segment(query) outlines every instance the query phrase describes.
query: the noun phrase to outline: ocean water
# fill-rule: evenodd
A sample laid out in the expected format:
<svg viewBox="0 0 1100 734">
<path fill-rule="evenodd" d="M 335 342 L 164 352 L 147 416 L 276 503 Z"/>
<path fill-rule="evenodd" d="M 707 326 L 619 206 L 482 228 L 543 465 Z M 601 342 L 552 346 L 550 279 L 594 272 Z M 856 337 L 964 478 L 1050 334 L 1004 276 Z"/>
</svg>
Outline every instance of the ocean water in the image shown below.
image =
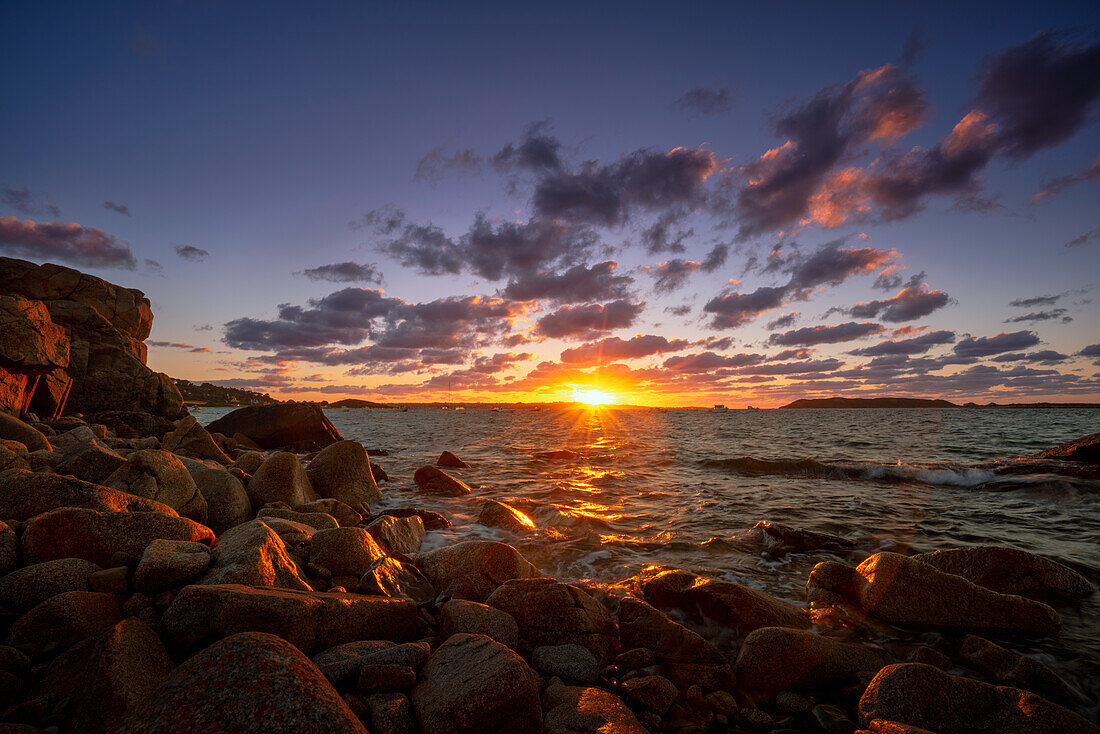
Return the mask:
<svg viewBox="0 0 1100 734">
<path fill-rule="evenodd" d="M 1034 552 L 1070 565 L 1096 583 L 1100 578 L 1100 479 L 1022 472 L 1015 459 L 1100 429 L 1100 411 L 1085 409 L 871 409 L 714 411 L 690 409 L 413 409 L 407 410 L 329 410 L 325 412 L 342 434 L 372 449 L 372 457 L 395 481 L 381 484 L 384 508 L 414 506 L 446 513 L 455 527 L 427 534 L 425 549 L 475 537 L 512 543 L 544 573 L 568 581 L 602 585 L 618 582 L 649 564 L 667 564 L 758 588 L 803 606 L 807 576 L 815 563 L 833 558 L 855 564 L 874 551 L 919 552 L 977 544 L 1006 545 Z M 1100 694 L 1100 599 L 1095 596 L 1078 607 L 1061 608 L 1065 630 L 1057 641 L 1016 641 L 1010 646 L 1047 662 L 1096 701 Z M 747 532 L 759 519 L 837 534 L 856 542 L 859 551 L 836 556 L 823 551 L 778 555 Z M 437 498 L 420 494 L 411 480 L 416 467 L 433 462 L 446 448 L 472 465 L 452 472 L 475 489 L 468 498 Z M 532 516 L 540 531 L 526 538 L 476 524 L 481 496 L 505 501 Z M 555 461 L 536 458 L 535 453 L 557 449 L 573 450 L 579 457 Z M 230 410 L 206 408 L 198 416 L 205 424 Z M 926 633 L 912 639 L 934 643 L 936 634 Z"/>
</svg>

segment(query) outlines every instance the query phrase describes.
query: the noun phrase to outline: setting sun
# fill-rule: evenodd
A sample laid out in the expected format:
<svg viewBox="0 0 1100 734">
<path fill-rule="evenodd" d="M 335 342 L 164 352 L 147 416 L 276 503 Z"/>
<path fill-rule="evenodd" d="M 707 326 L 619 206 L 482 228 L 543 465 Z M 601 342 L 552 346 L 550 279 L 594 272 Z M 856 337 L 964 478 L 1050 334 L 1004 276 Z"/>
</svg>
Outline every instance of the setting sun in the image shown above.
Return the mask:
<svg viewBox="0 0 1100 734">
<path fill-rule="evenodd" d="M 573 398 L 575 402 L 582 403 L 592 406 L 608 405 L 615 403 L 615 398 L 612 394 L 593 388 L 576 388 L 573 393 Z"/>
</svg>

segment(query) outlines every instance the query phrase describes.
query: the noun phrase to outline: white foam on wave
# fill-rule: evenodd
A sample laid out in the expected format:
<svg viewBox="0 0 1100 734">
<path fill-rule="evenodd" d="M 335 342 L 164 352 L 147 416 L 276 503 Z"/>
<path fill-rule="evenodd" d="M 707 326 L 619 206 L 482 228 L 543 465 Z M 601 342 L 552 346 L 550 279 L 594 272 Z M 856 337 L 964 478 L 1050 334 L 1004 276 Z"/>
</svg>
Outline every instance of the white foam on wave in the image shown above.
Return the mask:
<svg viewBox="0 0 1100 734">
<path fill-rule="evenodd" d="M 910 480 L 932 485 L 973 487 L 994 479 L 997 475 L 992 472 L 975 468 L 931 467 L 900 463 L 893 465 L 867 465 L 863 471 L 868 479 L 897 479 Z"/>
</svg>

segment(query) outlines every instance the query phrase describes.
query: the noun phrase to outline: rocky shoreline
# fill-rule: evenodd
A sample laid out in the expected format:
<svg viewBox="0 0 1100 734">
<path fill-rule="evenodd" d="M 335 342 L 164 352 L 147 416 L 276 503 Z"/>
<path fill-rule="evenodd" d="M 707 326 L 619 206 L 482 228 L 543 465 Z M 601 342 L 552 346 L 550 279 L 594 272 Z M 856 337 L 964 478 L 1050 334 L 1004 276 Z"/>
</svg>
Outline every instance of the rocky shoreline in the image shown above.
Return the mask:
<svg viewBox="0 0 1100 734">
<path fill-rule="evenodd" d="M 1011 650 L 1020 639 L 1058 636 L 1062 614 L 1096 591 L 1091 583 L 1066 566 L 1023 551 L 988 546 L 912 556 L 878 552 L 854 566 L 833 559 L 818 563 L 807 580 L 806 608 L 745 586 L 656 565 L 606 589 L 588 589 L 545 577 L 510 544 L 467 540 L 420 553 L 424 535 L 449 524 L 443 515 L 410 507 L 371 514 L 383 473 L 360 443 L 343 439 L 315 405 L 275 405 L 240 409 L 205 428 L 190 416 L 174 421 L 139 412 L 113 411 L 48 420 L 0 415 L 0 592 L 6 632 L 0 651 L 1 732 L 364 731 L 376 732 L 814 732 L 1095 731 L 1096 704 L 1037 659 Z M 836 557 L 851 545 L 843 538 L 762 522 L 753 530 L 774 546 Z M 462 498 L 472 490 L 450 472 L 465 462 L 447 451 L 415 475 L 421 493 Z M 485 499 L 479 521 L 521 536 L 533 521 L 509 505 Z M 1070 444 L 1065 458 L 1088 456 L 1095 436 Z M 911 644 L 913 630 L 936 632 L 936 644 Z"/>
<path fill-rule="evenodd" d="M 243 407 L 204 427 L 188 414 L 173 382 L 144 365 L 152 312 L 144 295 L 66 268 L 0 259 L 0 378 L 0 732 L 374 732 L 378 734 L 517 732 L 628 734 L 650 732 L 1096 732 L 1097 703 L 1027 651 L 1027 640 L 1058 636 L 1064 614 L 1082 614 L 1081 601 L 1097 591 L 1087 578 L 1050 559 L 1011 548 L 973 547 L 909 556 L 884 551 L 862 559 L 847 538 L 760 521 L 750 532 L 771 552 L 821 555 L 806 582 L 805 607 L 748 586 L 654 565 L 609 587 L 588 587 L 547 577 L 509 543 L 471 539 L 422 550 L 426 536 L 451 526 L 442 513 L 383 501 L 387 474 L 358 442 L 345 440 L 315 404 L 284 404 Z M 477 497 L 457 475 L 468 464 L 448 450 L 433 464 L 418 467 L 412 479 L 421 495 L 479 505 L 478 522 L 519 540 L 537 528 L 529 516 L 509 504 Z M 1098 471 L 1100 433 L 1028 459 L 1028 465 L 1075 474 Z M 536 453 L 545 462 L 576 457 L 567 448 Z"/>
</svg>

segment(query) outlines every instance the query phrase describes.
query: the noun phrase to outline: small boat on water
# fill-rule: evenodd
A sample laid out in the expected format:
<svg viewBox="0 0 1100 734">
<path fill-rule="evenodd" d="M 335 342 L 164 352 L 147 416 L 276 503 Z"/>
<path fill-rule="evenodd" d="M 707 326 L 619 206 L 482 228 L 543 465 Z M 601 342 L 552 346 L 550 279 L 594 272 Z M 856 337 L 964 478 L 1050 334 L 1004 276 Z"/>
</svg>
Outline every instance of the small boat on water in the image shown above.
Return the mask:
<svg viewBox="0 0 1100 734">
<path fill-rule="evenodd" d="M 729 410 L 727 406 L 723 404 L 716 404 L 713 408 L 713 412 L 725 412 Z"/>
</svg>

